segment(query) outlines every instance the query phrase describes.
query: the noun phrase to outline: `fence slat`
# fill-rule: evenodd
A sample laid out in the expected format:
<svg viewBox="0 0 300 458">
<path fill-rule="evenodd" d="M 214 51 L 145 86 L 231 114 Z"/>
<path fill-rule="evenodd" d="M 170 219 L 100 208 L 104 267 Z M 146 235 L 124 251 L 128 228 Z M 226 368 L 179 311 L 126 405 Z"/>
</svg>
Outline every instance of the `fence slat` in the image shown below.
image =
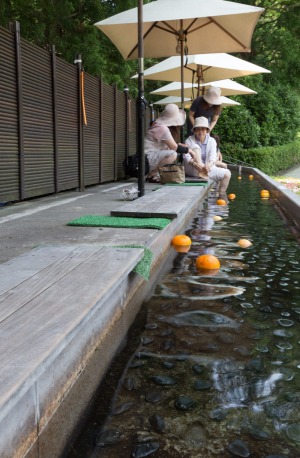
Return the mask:
<svg viewBox="0 0 300 458">
<path fill-rule="evenodd" d="M 116 180 L 124 178 L 123 163 L 126 155 L 135 153 L 136 147 L 136 111 L 135 102 L 130 100 L 128 95 L 105 83 L 100 79 L 84 73 L 84 97 L 87 120 L 87 125 L 83 125 L 81 134 L 82 117 L 79 87 L 78 68 L 55 55 L 55 46 L 43 49 L 28 42 L 20 36 L 20 25 L 15 23 L 16 32 L 0 28 L 0 203 L 21 200 Z"/>
</svg>

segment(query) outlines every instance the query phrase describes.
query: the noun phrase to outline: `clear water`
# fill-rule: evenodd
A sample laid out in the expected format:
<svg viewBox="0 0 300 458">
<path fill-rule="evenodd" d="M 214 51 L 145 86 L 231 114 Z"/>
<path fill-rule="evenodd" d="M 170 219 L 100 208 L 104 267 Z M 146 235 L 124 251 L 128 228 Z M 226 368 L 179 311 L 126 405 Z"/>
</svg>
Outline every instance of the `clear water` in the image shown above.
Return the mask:
<svg viewBox="0 0 300 458">
<path fill-rule="evenodd" d="M 300 247 L 286 223 L 280 218 L 271 199 L 262 201 L 259 194 L 260 186 L 246 177 L 239 180 L 234 175 L 231 180 L 229 191 L 236 194 L 236 199 L 223 207 L 217 206 L 215 192 L 211 191 L 208 199 L 199 210 L 186 233 L 192 238 L 192 247 L 188 253 L 177 253 L 172 270 L 157 285 L 153 296 L 142 308 L 144 323 L 140 336 L 136 330 L 125 353 L 128 361 L 122 374 L 112 367 L 110 377 L 114 382 L 103 387 L 83 439 L 74 448 L 74 456 L 115 458 L 148 456 L 168 458 L 185 457 L 191 458 L 230 457 L 300 457 Z M 222 266 L 218 272 L 199 273 L 195 267 L 195 258 L 204 252 L 216 254 Z M 245 250 L 236 244 L 240 238 L 249 239 L 253 245 Z M 214 221 L 213 215 L 221 215 L 222 221 Z"/>
</svg>

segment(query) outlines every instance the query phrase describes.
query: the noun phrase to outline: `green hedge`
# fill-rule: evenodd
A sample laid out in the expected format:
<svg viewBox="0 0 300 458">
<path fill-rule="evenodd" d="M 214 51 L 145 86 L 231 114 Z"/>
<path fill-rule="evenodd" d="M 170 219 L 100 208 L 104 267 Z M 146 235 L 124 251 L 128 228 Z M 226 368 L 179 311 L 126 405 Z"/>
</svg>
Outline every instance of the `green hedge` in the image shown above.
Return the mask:
<svg viewBox="0 0 300 458">
<path fill-rule="evenodd" d="M 263 147 L 244 150 L 232 144 L 223 144 L 222 147 L 223 160 L 230 164 L 242 164 L 257 168 L 269 175 L 275 175 L 295 165 L 300 164 L 300 140 L 295 141 L 295 142 L 284 145 L 272 147 Z"/>
</svg>

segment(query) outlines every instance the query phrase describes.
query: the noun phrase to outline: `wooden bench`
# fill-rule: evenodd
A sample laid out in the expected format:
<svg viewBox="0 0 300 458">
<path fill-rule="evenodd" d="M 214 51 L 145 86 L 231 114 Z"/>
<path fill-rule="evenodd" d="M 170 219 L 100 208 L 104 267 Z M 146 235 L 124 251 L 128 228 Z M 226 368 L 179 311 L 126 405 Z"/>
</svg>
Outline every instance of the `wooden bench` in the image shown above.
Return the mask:
<svg viewBox="0 0 300 458">
<path fill-rule="evenodd" d="M 112 216 L 152 217 L 162 217 L 174 219 L 178 217 L 182 212 L 186 210 L 187 205 L 191 205 L 196 198 L 199 198 L 199 194 L 203 194 L 207 192 L 207 186 L 163 186 L 163 187 L 131 202 L 127 202 L 110 212 Z"/>
</svg>

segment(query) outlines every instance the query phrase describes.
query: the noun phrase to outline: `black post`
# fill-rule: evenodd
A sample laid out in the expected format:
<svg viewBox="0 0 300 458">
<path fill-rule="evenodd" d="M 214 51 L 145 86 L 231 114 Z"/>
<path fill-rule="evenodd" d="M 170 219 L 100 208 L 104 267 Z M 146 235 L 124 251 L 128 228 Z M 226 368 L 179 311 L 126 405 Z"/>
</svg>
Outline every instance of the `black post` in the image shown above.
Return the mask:
<svg viewBox="0 0 300 458">
<path fill-rule="evenodd" d="M 78 134 L 79 156 L 79 190 L 84 192 L 84 165 L 83 142 L 83 120 L 82 99 L 82 94 L 81 89 L 82 79 L 81 81 L 82 75 L 81 76 L 82 68 L 82 62 L 81 53 L 75 56 L 74 64 L 76 64 L 78 69 Z"/>
<path fill-rule="evenodd" d="M 57 109 L 57 86 L 56 81 L 57 77 L 56 66 L 56 51 L 54 45 L 52 45 L 51 50 L 52 74 L 52 93 L 53 115 L 53 125 L 54 147 L 54 171 L 55 189 L 55 193 L 59 193 L 59 162 L 58 139 L 58 132 Z"/>
<path fill-rule="evenodd" d="M 20 32 L 20 23 L 15 21 L 15 61 L 16 65 L 17 85 L 17 93 L 18 115 L 18 139 L 19 161 L 19 197 L 20 201 L 25 199 L 25 170 L 24 139 L 24 134 L 23 111 L 23 102 L 22 79 L 22 64 L 21 55 Z"/>
<path fill-rule="evenodd" d="M 183 22 L 181 19 L 180 24 L 181 27 L 179 33 L 180 46 L 181 66 L 181 109 L 184 109 L 184 41 L 185 37 L 183 31 Z M 181 134 L 181 142 L 184 143 L 184 126 L 181 126 L 180 132 Z"/>
<path fill-rule="evenodd" d="M 150 121 L 151 123 L 155 121 L 154 114 L 153 103 L 151 103 L 149 104 L 150 110 Z"/>
<path fill-rule="evenodd" d="M 137 110 L 137 125 L 138 133 L 137 138 L 138 166 L 138 197 L 142 197 L 144 195 L 145 179 L 145 155 L 144 151 L 145 121 L 144 123 L 145 115 L 145 107 L 146 109 L 144 94 L 144 62 L 143 55 L 144 57 L 143 36 L 143 0 L 138 0 L 138 67 L 139 65 L 138 74 L 138 87 Z"/>
<path fill-rule="evenodd" d="M 126 123 L 126 128 L 125 147 L 125 159 L 127 159 L 129 155 L 129 89 L 126 85 L 123 90 L 123 91 L 125 95 L 125 103 L 126 105 L 125 109 Z"/>
</svg>

